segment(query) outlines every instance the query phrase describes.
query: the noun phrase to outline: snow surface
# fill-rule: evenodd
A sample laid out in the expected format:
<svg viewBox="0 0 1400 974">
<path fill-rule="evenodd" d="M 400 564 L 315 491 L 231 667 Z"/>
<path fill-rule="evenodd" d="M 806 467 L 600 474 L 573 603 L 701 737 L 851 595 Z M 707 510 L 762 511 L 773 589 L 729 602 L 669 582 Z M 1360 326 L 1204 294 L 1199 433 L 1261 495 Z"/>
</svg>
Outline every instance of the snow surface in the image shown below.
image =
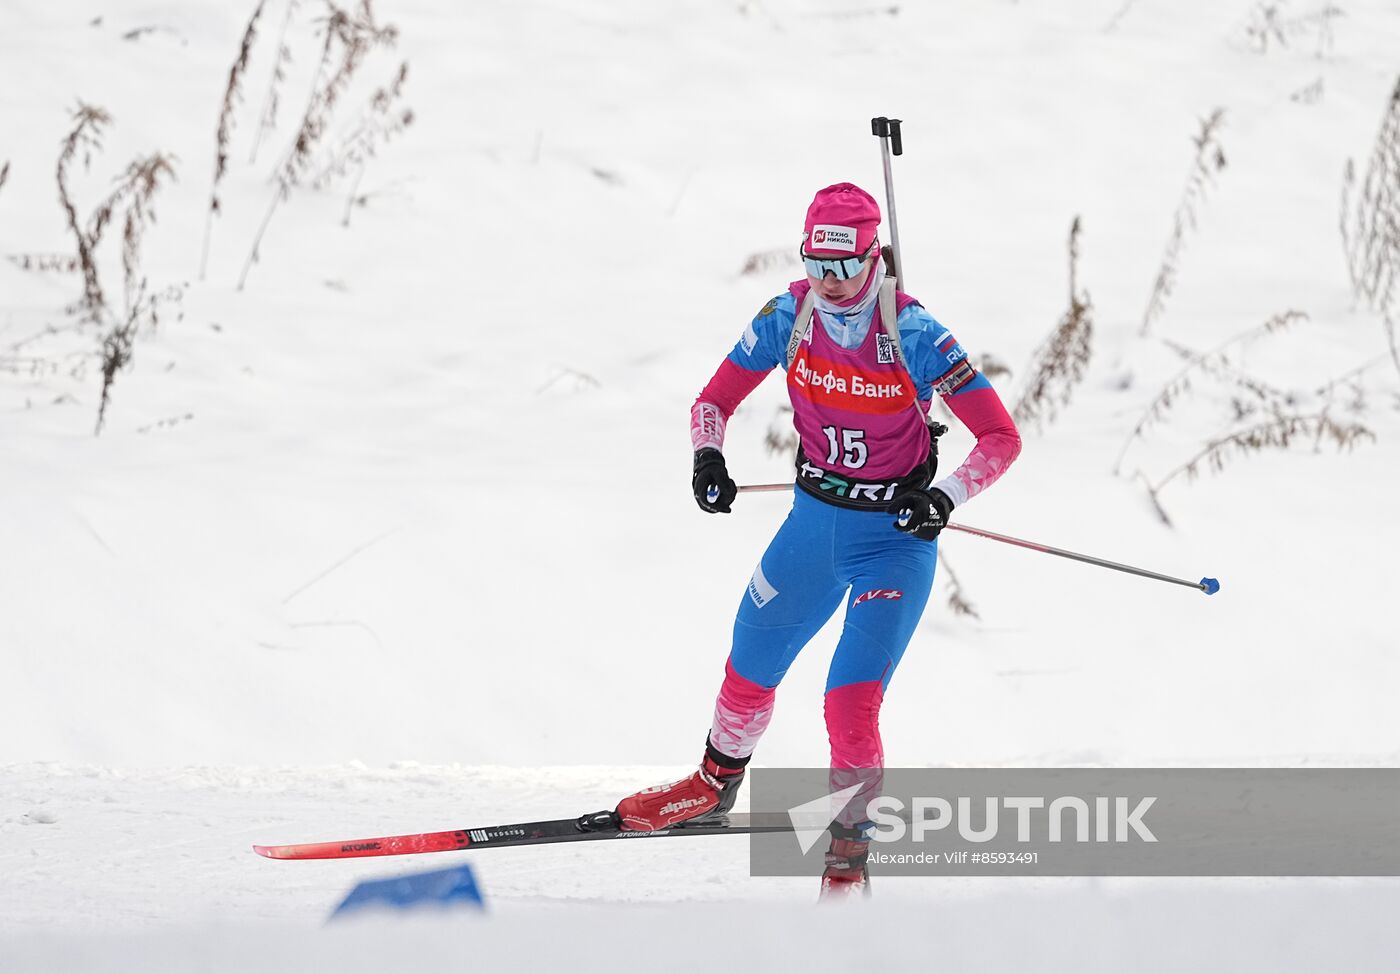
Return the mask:
<svg viewBox="0 0 1400 974">
<path fill-rule="evenodd" d="M 1280 3 L 1291 43 L 1255 50 L 1256 2 L 910 4 L 615 2 L 476 4 L 381 0 L 376 11 L 402 29 L 395 55 L 376 52 L 363 70 L 378 85 L 406 58 L 415 124 L 369 164 L 348 229 L 339 225 L 350 186 L 298 191 L 276 214 L 245 289 L 234 287 L 309 79 L 312 4 L 292 20 L 296 55 L 277 135 L 248 163 L 283 4 L 269 3 L 247 79 L 206 280 L 197 278 L 219 102 L 250 4 L 9 0 L 0 11 L 0 254 L 71 251 L 52 175 L 75 98 L 104 106 L 116 120 L 76 191 L 88 206 L 136 153 L 174 152 L 181 180 L 158 196 L 144 261 L 153 287 L 189 281 L 182 316 L 141 337 L 99 437 L 91 436 L 100 386 L 93 333 L 71 328 L 77 278 L 0 268 L 0 715 L 0 969 L 123 969 L 160 956 L 174 969 L 273 963 L 245 935 L 255 929 L 288 968 L 321 951 L 367 969 L 412 940 L 422 965 L 468 954 L 459 933 L 305 936 L 354 880 L 416 864 L 265 863 L 246 846 L 582 813 L 686 768 L 702 741 L 742 586 L 786 507 L 781 495 L 744 496 L 730 518 L 701 516 L 688 495 L 688 405 L 755 310 L 797 273 L 791 264 L 740 274 L 750 254 L 790 251 L 813 190 L 849 178 L 883 196 L 870 115 L 903 117 L 907 147 L 895 170 L 909 289 L 970 348 L 1013 367 L 996 385 L 1014 403 L 1031 357 L 1067 304 L 1065 237 L 1076 213 L 1084 220 L 1079 282 L 1092 296 L 1096 329 L 1092 369 L 1057 423 L 1034 433 L 1010 476 L 957 514 L 969 524 L 1223 585 L 1214 598 L 958 535 L 941 545 L 981 619 L 950 613 L 945 577 L 891 688 L 881 722 L 895 765 L 1392 765 L 1400 755 L 1392 562 L 1400 387 L 1377 316 L 1352 301 L 1337 227 L 1342 165 L 1367 157 L 1395 77 L 1400 7 L 1348 0 L 1322 33 L 1319 2 Z M 875 913 L 848 928 L 873 960 L 1212 968 L 1380 964 L 1380 922 L 1398 895 L 1388 882 L 1083 882 L 885 883 Z M 602 965 L 619 939 L 669 963 L 711 916 L 757 959 L 763 930 L 781 926 L 792 965 L 842 959 L 806 883 L 748 879 L 742 840 L 621 849 L 497 852 L 478 861 L 495 913 L 468 930 L 491 959 Z M 1300 396 L 1357 367 L 1374 444 L 1265 453 L 1161 494 L 1176 527 L 1159 522 L 1135 473 L 1159 479 L 1225 425 L 1230 393 L 1206 382 L 1112 468 L 1130 429 L 1179 362 L 1160 336 L 1203 350 L 1291 308 L 1310 319 L 1242 351 L 1235 364 Z M 1155 337 L 1137 335 L 1204 116 L 1219 106 L 1227 167 L 1205 196 Z M 793 666 L 760 762 L 819 765 L 826 749 L 819 702 L 835 624 Z M 791 473 L 761 442 L 785 394 L 771 379 L 732 421 L 726 453 L 740 482 L 775 482 Z M 959 428 L 944 443 L 954 462 L 970 442 Z M 526 937 L 544 915 L 558 938 Z"/>
</svg>

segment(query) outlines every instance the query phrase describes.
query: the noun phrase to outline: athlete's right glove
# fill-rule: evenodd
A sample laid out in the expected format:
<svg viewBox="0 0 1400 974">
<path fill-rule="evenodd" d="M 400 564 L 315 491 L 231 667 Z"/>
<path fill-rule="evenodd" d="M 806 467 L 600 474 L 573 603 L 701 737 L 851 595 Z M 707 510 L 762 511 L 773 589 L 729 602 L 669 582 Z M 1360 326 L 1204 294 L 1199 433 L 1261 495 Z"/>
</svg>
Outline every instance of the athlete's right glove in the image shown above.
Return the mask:
<svg viewBox="0 0 1400 974">
<path fill-rule="evenodd" d="M 947 524 L 954 505 L 950 498 L 940 489 L 931 488 L 927 490 L 910 490 L 896 497 L 887 507 L 886 512 L 898 516 L 893 526 L 899 531 L 912 534 L 921 540 L 933 541 Z"/>
<path fill-rule="evenodd" d="M 692 485 L 695 498 L 701 509 L 711 513 L 730 513 L 732 503 L 737 495 L 737 487 L 728 474 L 723 456 L 717 449 L 704 448 L 695 452 Z"/>
</svg>

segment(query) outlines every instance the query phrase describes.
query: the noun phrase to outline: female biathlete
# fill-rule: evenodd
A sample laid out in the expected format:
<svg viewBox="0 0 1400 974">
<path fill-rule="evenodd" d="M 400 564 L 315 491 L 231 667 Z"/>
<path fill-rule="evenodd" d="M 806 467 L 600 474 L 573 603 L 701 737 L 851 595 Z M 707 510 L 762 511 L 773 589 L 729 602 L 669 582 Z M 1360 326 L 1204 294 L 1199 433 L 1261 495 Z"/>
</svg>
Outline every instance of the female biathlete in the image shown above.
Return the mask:
<svg viewBox="0 0 1400 974">
<path fill-rule="evenodd" d="M 745 397 L 776 367 L 784 367 L 799 443 L 793 507 L 753 573 L 738 610 L 733 640 L 700 768 L 687 779 L 631 794 L 615 810 L 624 829 L 650 831 L 725 813 L 732 807 L 752 753 L 771 719 L 776 688 L 798 653 L 845 599 L 847 615 L 826 682 L 825 709 L 833 770 L 881 769 L 884 761 L 877 721 L 883 695 L 929 599 L 937 556 L 937 537 L 953 510 L 998 480 L 1020 452 L 1020 435 L 998 396 L 948 330 L 886 276 L 878 240 L 879 206 L 869 194 L 848 182 L 818 191 L 806 215 L 801 254 L 807 274 L 760 310 L 692 407 L 693 492 L 701 509 L 728 514 L 737 491 L 721 453 L 727 420 Z M 935 482 L 927 410 L 935 391 L 976 438 L 976 445 L 958 469 Z M 822 890 L 848 891 L 866 884 L 867 842 L 859 828 L 835 824 Z"/>
</svg>

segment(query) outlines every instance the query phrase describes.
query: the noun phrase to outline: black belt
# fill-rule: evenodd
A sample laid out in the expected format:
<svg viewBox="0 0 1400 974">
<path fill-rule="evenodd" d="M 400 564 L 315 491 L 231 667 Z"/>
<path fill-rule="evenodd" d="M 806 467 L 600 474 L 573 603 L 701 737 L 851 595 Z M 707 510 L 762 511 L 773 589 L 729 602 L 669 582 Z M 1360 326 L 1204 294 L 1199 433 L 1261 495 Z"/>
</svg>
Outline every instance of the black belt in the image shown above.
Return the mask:
<svg viewBox="0 0 1400 974">
<path fill-rule="evenodd" d="M 810 461 L 799 446 L 796 457 L 796 486 L 814 497 L 839 507 L 862 510 L 884 510 L 895 497 L 910 489 L 926 489 L 933 481 L 938 465 L 937 438 L 947 431 L 947 427 L 937 423 L 930 423 L 930 449 L 923 463 L 902 477 L 883 480 L 865 480 L 853 479 L 822 469 Z"/>
</svg>

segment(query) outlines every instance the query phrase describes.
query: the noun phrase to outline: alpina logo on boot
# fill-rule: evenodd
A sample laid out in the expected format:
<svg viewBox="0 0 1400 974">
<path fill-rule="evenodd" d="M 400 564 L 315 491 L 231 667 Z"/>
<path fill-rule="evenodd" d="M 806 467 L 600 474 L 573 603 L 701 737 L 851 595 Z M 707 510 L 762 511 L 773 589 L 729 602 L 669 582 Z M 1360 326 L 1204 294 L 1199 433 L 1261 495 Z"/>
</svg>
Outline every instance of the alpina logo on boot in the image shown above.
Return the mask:
<svg viewBox="0 0 1400 974">
<path fill-rule="evenodd" d="M 701 797 L 690 798 L 669 803 L 659 809 L 659 815 L 666 815 L 692 808 L 703 807 L 709 803 L 708 799 Z"/>
</svg>

